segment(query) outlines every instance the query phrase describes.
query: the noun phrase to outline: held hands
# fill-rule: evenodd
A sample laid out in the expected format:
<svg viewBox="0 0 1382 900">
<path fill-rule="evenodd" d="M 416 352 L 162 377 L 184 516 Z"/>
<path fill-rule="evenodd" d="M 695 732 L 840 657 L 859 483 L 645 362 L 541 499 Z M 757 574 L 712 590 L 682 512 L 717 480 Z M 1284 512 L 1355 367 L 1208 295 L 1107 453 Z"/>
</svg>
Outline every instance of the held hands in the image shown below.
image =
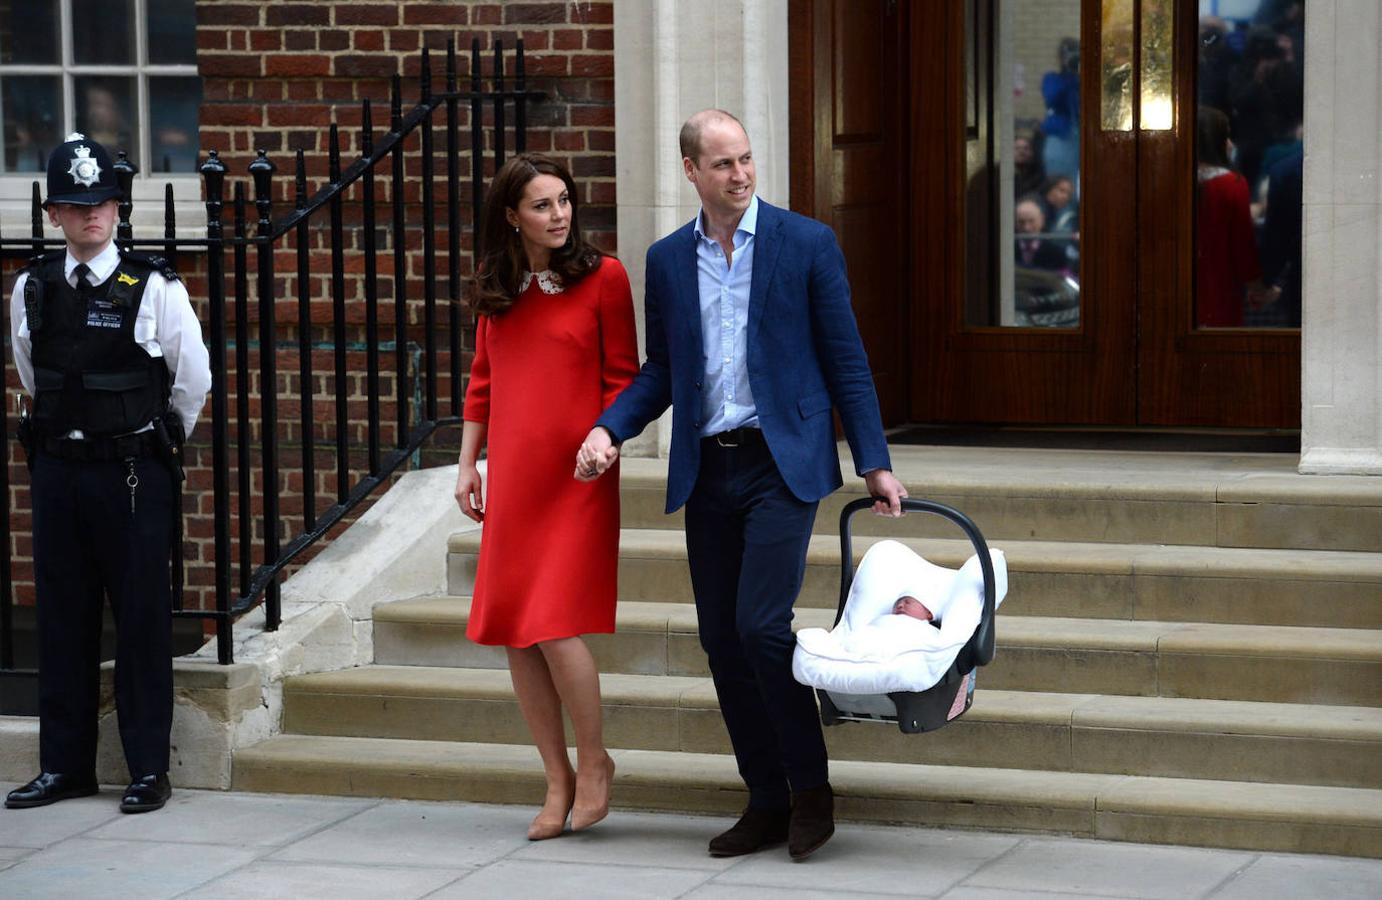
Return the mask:
<svg viewBox="0 0 1382 900">
<path fill-rule="evenodd" d="M 877 469 L 867 473 L 864 477 L 869 494 L 880 499 L 872 507 L 874 513 L 881 516 L 900 517 L 904 514 L 901 508 L 901 499 L 908 497 L 906 490 L 890 470 Z"/>
<path fill-rule="evenodd" d="M 609 432 L 602 427 L 597 426 L 591 430 L 578 452 L 573 477 L 582 482 L 591 482 L 598 478 L 616 462 L 619 456 L 619 448 L 614 445 Z"/>
<path fill-rule="evenodd" d="M 484 502 L 482 478 L 474 465 L 460 464 L 458 468 L 458 476 L 454 496 L 462 513 L 467 517 L 478 523 L 484 520 Z"/>
</svg>

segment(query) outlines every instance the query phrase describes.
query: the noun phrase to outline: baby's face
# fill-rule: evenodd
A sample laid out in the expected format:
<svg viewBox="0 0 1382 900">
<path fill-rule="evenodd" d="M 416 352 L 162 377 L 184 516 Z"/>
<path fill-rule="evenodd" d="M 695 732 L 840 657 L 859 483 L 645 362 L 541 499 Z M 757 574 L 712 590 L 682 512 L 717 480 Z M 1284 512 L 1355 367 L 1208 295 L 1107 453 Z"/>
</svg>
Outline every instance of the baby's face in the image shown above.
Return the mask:
<svg viewBox="0 0 1382 900">
<path fill-rule="evenodd" d="M 928 608 L 914 597 L 910 596 L 903 596 L 896 601 L 893 607 L 893 613 L 899 615 L 906 615 L 924 621 L 932 621 L 933 615 Z"/>
</svg>

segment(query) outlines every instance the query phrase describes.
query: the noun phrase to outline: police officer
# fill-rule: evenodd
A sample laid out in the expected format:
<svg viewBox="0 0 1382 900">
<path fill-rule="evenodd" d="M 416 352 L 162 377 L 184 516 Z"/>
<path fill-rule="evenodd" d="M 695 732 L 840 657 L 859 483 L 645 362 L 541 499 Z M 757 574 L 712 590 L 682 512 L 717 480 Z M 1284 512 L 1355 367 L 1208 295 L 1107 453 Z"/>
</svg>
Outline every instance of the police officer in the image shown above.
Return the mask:
<svg viewBox="0 0 1382 900">
<path fill-rule="evenodd" d="M 119 193 L 108 152 L 99 144 L 74 133 L 49 156 L 45 205 L 50 223 L 64 232 L 67 248 L 36 257 L 17 279 L 12 296 L 12 347 L 21 382 L 33 399 L 25 440 L 31 466 L 34 562 L 39 634 L 40 775 L 7 795 L 6 808 L 27 808 L 94 793 L 99 699 L 99 655 L 103 597 L 109 599 L 116 626 L 115 694 L 121 740 L 132 781 L 119 804 L 124 813 L 160 809 L 172 793 L 168 779 L 172 697 L 170 556 L 173 550 L 176 466 L 183 436 L 190 434 L 211 384 L 208 355 L 185 287 L 162 259 L 120 251 L 112 241 Z"/>
</svg>

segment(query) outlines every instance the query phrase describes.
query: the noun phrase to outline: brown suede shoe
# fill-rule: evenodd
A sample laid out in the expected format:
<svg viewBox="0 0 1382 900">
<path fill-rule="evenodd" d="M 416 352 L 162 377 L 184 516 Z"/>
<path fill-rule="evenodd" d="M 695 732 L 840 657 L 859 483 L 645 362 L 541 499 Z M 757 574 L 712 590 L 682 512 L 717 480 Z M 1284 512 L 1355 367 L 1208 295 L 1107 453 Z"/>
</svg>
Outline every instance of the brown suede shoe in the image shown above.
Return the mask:
<svg viewBox="0 0 1382 900">
<path fill-rule="evenodd" d="M 833 807 L 833 791 L 828 783 L 818 787 L 793 793 L 788 839 L 789 856 L 795 861 L 804 860 L 826 843 L 834 832 Z"/>
<path fill-rule="evenodd" d="M 749 807 L 732 827 L 709 841 L 709 854 L 715 857 L 731 857 L 749 854 L 771 845 L 781 843 L 788 837 L 789 810 L 768 810 Z"/>
</svg>

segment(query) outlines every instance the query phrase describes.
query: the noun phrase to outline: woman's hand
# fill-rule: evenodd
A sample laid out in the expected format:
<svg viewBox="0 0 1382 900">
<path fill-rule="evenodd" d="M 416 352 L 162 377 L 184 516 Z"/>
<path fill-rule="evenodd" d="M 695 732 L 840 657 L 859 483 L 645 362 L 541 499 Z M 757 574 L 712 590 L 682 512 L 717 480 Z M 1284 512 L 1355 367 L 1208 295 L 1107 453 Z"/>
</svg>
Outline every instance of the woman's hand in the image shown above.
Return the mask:
<svg viewBox="0 0 1382 900">
<path fill-rule="evenodd" d="M 462 514 L 478 523 L 484 520 L 484 499 L 482 478 L 475 465 L 458 465 L 458 476 L 454 495 Z"/>
</svg>

